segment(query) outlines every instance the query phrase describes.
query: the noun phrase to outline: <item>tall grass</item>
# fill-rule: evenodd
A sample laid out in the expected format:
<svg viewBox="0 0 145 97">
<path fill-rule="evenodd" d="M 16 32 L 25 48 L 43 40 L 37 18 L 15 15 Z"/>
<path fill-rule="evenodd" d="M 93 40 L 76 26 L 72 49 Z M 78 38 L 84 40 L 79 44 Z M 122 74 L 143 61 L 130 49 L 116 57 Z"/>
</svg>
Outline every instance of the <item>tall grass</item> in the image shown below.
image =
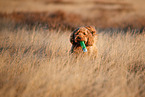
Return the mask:
<svg viewBox="0 0 145 97">
<path fill-rule="evenodd" d="M 76 58 L 68 54 L 71 46 L 69 40 L 69 31 L 65 32 L 61 31 L 28 30 L 22 29 L 13 31 L 7 30 L 1 30 L 0 35 L 0 96 L 3 97 L 144 97 L 145 95 L 145 43 L 145 38 L 143 34 L 132 34 L 129 32 L 125 34 L 121 33 L 113 33 L 115 34 L 107 33 L 103 33 L 103 32 L 98 35 L 98 40 L 97 44 L 98 50 L 98 54 L 91 56 L 80 56 Z"/>
</svg>

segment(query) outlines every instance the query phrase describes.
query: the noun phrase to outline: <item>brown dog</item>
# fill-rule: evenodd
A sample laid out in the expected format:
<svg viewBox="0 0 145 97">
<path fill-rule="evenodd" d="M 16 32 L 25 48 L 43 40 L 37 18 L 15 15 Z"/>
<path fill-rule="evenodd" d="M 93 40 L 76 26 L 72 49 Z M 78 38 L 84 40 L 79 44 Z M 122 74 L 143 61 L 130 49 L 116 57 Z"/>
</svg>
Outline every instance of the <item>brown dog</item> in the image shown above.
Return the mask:
<svg viewBox="0 0 145 97">
<path fill-rule="evenodd" d="M 80 43 L 80 41 L 84 41 L 87 49 L 87 53 L 86 51 L 85 53 L 93 54 L 91 53 L 97 54 L 97 50 L 96 43 L 97 39 L 96 38 L 97 36 L 95 28 L 91 26 L 87 26 L 85 27 L 80 27 L 75 30 L 74 31 L 71 35 L 70 37 L 70 41 L 72 45 L 70 53 L 75 53 L 76 54 L 83 53 Z"/>
</svg>

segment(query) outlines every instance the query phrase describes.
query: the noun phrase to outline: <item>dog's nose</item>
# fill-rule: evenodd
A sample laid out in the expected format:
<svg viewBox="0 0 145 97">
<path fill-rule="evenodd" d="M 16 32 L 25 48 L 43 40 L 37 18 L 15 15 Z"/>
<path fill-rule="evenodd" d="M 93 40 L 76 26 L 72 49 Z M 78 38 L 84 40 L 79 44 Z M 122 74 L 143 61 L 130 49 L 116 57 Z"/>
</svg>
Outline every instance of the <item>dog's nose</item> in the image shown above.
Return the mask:
<svg viewBox="0 0 145 97">
<path fill-rule="evenodd" d="M 77 37 L 77 39 L 81 39 L 81 37 Z"/>
<path fill-rule="evenodd" d="M 82 39 L 82 37 L 78 36 L 75 38 L 75 42 L 81 41 Z"/>
</svg>

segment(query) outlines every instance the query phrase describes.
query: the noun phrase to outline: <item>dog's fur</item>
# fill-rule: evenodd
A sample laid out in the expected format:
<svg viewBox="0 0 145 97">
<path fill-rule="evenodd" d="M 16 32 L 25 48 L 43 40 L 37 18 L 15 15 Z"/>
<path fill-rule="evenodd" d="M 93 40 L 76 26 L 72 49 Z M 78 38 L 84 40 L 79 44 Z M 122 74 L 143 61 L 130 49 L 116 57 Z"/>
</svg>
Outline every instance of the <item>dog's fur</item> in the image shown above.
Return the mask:
<svg viewBox="0 0 145 97">
<path fill-rule="evenodd" d="M 85 26 L 87 27 L 80 27 L 73 31 L 73 32 L 70 37 L 70 41 L 72 45 L 70 52 L 71 53 L 80 54 L 78 53 L 83 53 L 80 43 L 80 41 L 84 41 L 87 49 L 88 51 L 84 53 L 92 54 L 92 53 L 96 54 L 97 53 L 97 49 L 96 44 L 97 38 L 96 40 L 97 36 L 96 31 L 94 27 L 90 26 Z"/>
</svg>

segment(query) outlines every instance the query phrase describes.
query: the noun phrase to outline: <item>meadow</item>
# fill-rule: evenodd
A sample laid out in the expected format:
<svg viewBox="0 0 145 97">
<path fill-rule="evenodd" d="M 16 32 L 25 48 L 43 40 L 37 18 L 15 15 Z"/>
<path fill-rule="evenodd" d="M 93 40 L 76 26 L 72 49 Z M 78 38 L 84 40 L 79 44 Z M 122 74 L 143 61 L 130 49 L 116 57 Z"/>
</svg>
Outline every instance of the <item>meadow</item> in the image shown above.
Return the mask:
<svg viewBox="0 0 145 97">
<path fill-rule="evenodd" d="M 13 31 L 6 29 L 1 30 L 0 35 L 0 91 L 0 96 L 3 97 L 117 97 L 145 97 L 145 74 L 145 44 L 145 35 L 143 34 L 133 33 L 133 31 L 128 31 L 127 33 L 119 32 L 118 33 L 104 32 L 98 33 L 98 42 L 97 40 L 98 53 L 90 56 L 81 56 L 76 57 L 69 55 L 69 52 L 71 45 L 69 41 L 69 36 L 72 31 L 66 30 L 67 31 L 43 30 L 44 29 L 35 30 L 35 28 L 31 30 L 27 30 L 25 28 L 19 29 Z"/>
<path fill-rule="evenodd" d="M 145 13 L 144 0 L 79 0 L 10 0 L 1 0 L 0 3 L 0 97 L 145 97 Z M 72 32 L 76 27 L 91 25 L 96 27 L 98 37 L 96 45 L 98 50 L 97 54 L 85 56 L 81 54 L 77 56 L 70 55 L 71 44 L 69 39 Z"/>
</svg>

